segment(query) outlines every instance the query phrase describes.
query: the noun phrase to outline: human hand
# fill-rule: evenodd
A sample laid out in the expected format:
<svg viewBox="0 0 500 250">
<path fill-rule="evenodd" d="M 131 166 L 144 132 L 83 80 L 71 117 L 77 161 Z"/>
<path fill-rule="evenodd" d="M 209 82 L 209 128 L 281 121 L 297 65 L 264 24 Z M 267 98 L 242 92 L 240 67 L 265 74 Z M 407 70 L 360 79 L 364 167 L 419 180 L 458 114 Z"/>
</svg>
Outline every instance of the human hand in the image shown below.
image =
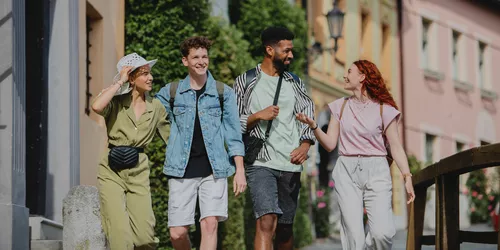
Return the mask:
<svg viewBox="0 0 500 250">
<path fill-rule="evenodd" d="M 272 120 L 278 116 L 279 112 L 279 107 L 277 106 L 270 106 L 258 112 L 258 118 L 261 120 L 268 120 L 266 121 Z"/>
<path fill-rule="evenodd" d="M 245 175 L 244 171 L 236 171 L 236 173 L 233 180 L 233 191 L 235 195 L 236 196 L 237 196 L 241 193 L 242 193 L 246 190 L 247 184 Z"/>
</svg>

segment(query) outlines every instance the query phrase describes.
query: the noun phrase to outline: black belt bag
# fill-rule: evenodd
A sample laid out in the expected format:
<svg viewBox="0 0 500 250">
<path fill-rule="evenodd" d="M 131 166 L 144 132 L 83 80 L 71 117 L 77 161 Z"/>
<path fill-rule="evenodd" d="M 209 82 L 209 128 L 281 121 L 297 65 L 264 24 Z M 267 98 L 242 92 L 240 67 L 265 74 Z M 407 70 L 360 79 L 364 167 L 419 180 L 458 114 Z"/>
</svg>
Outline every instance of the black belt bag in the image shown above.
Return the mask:
<svg viewBox="0 0 500 250">
<path fill-rule="evenodd" d="M 145 149 L 141 148 L 128 146 L 116 146 L 109 144 L 108 146 L 110 149 L 108 156 L 108 163 L 111 169 L 116 170 L 130 169 L 136 166 L 138 162 L 139 158 L 139 153 L 143 153 Z"/>
</svg>

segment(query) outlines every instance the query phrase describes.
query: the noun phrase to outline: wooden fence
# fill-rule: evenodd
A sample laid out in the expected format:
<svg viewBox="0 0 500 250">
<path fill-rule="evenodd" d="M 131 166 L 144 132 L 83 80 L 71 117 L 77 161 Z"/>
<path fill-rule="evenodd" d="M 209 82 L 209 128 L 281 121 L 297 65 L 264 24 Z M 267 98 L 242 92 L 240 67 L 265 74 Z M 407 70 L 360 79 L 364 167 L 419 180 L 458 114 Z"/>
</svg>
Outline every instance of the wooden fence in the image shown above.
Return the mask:
<svg viewBox="0 0 500 250">
<path fill-rule="evenodd" d="M 462 242 L 480 243 L 489 244 L 497 244 L 500 250 L 500 233 L 495 231 L 493 232 L 477 232 L 463 231 L 459 229 L 459 175 L 481 169 L 496 166 L 500 166 L 500 143 L 474 148 L 464 151 L 443 159 L 436 163 L 420 171 L 413 176 L 413 182 L 415 189 L 416 198 L 410 208 L 410 213 L 408 229 L 407 250 L 420 250 L 423 245 L 435 245 L 437 250 L 458 250 Z M 423 235 L 423 230 L 426 200 L 427 188 L 436 183 L 436 235 Z"/>
</svg>

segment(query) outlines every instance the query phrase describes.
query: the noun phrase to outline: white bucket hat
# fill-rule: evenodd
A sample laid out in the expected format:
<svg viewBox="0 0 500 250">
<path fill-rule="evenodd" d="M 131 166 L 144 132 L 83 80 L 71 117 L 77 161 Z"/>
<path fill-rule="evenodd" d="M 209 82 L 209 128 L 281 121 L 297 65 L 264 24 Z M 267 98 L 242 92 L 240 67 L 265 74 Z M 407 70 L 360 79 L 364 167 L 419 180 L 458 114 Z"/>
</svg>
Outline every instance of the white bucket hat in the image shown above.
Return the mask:
<svg viewBox="0 0 500 250">
<path fill-rule="evenodd" d="M 148 64 L 150 68 L 150 69 L 154 66 L 157 61 L 157 59 L 156 59 L 149 61 L 140 56 L 136 53 L 131 53 L 121 58 L 117 64 L 117 68 L 118 74 L 114 77 L 113 81 L 116 82 L 120 80 L 120 73 L 121 69 L 125 66 L 133 66 L 133 67 L 130 72 L 131 72 L 140 67 Z M 115 95 L 122 95 L 128 93 L 132 90 L 132 87 L 130 87 L 130 83 L 128 81 L 122 85 Z"/>
</svg>

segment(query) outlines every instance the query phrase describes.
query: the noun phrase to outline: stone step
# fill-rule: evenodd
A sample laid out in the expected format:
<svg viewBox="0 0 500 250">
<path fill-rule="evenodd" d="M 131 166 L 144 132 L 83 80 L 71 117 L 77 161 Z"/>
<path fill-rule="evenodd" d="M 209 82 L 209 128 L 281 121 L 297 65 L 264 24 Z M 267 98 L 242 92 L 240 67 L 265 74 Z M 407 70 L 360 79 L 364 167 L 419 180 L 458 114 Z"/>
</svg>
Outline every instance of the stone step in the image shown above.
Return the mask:
<svg viewBox="0 0 500 250">
<path fill-rule="evenodd" d="M 55 221 L 53 221 L 44 217 L 38 216 L 30 216 L 29 220 L 29 224 L 31 229 L 31 240 L 62 240 L 63 234 L 63 225 Z"/>
<path fill-rule="evenodd" d="M 62 240 L 32 240 L 31 242 L 31 246 L 30 250 L 63 250 L 63 245 Z"/>
</svg>

